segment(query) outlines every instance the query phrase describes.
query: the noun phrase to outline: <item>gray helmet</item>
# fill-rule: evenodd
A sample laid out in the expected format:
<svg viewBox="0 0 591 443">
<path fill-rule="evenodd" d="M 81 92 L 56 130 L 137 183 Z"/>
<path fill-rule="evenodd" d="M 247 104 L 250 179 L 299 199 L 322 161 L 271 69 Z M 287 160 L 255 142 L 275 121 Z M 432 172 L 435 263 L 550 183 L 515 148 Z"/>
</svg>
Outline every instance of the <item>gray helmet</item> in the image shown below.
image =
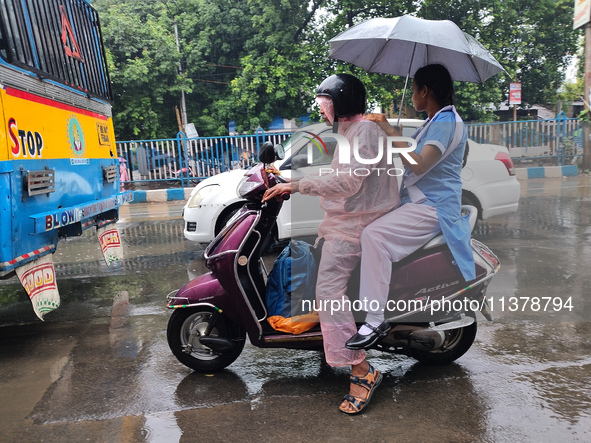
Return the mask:
<svg viewBox="0 0 591 443">
<path fill-rule="evenodd" d="M 335 118 L 344 117 L 362 113 L 365 113 L 366 107 L 366 92 L 363 83 L 356 77 L 350 74 L 335 74 L 325 79 L 318 88 L 316 94 L 318 96 L 327 96 L 331 98 L 334 104 Z"/>
</svg>

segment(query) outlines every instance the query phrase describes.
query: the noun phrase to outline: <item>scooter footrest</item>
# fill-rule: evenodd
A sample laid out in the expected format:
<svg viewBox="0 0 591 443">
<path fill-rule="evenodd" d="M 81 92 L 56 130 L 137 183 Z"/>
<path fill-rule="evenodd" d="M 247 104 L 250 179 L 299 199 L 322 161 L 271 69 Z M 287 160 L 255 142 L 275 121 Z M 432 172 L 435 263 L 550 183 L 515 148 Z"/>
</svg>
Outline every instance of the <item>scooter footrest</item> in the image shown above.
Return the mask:
<svg viewBox="0 0 591 443">
<path fill-rule="evenodd" d="M 307 332 L 309 333 L 296 334 L 274 335 L 269 335 L 264 337 L 264 343 L 277 343 L 300 342 L 314 342 L 319 341 L 323 339 L 321 332 Z"/>
<path fill-rule="evenodd" d="M 473 317 L 469 316 L 465 316 L 458 320 L 438 325 L 434 325 L 429 327 L 428 329 L 434 331 L 446 331 L 466 327 L 472 325 L 475 321 Z"/>
</svg>

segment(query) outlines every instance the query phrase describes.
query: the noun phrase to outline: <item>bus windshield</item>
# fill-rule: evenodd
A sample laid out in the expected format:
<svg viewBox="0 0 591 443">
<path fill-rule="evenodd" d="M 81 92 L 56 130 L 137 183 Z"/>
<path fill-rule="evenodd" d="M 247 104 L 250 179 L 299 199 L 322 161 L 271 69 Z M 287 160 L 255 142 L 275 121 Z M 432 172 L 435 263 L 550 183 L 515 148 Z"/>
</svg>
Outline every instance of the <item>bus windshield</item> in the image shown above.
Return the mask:
<svg viewBox="0 0 591 443">
<path fill-rule="evenodd" d="M 54 80 L 94 97 L 112 101 L 112 96 L 101 32 L 97 12 L 84 0 L 0 0 L 1 19 L 0 24 L 0 55 L 6 62 L 31 72 L 40 77 Z"/>
</svg>

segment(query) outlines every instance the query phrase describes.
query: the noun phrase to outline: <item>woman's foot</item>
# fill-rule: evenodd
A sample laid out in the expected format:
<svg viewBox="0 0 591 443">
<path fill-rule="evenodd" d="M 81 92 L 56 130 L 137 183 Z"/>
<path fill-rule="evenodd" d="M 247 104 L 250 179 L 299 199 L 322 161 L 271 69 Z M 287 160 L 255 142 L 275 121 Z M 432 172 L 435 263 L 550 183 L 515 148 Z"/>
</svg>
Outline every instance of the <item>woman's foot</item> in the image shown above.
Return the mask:
<svg viewBox="0 0 591 443">
<path fill-rule="evenodd" d="M 383 377 L 381 373 L 373 368 L 365 359 L 362 363 L 352 366 L 352 374 L 350 378 L 350 392 L 345 397 L 339 408 L 344 413 L 351 415 L 357 414 L 361 412 L 367 407 L 375 389 L 381 382 Z"/>
<path fill-rule="evenodd" d="M 361 335 L 367 336 L 367 335 L 371 334 L 374 330 L 375 329 L 380 326 L 381 322 L 368 322 L 364 324 L 363 324 L 359 330 L 358 333 Z"/>
<path fill-rule="evenodd" d="M 369 349 L 382 338 L 386 337 L 391 329 L 391 325 L 385 321 L 378 325 L 380 326 L 375 327 L 368 323 L 365 323 L 360 330 L 345 343 L 345 347 L 352 350 Z M 361 330 L 369 330 L 371 331 L 367 334 L 363 334 Z"/>
</svg>

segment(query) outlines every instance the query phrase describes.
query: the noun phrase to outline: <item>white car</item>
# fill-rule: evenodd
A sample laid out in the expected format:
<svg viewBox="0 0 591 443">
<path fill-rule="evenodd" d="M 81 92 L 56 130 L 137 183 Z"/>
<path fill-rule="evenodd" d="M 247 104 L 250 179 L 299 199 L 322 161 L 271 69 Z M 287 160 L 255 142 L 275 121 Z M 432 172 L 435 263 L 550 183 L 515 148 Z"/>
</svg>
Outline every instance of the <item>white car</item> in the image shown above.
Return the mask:
<svg viewBox="0 0 591 443">
<path fill-rule="evenodd" d="M 520 185 L 515 176 L 515 167 L 506 147 L 482 143 L 481 145 L 469 139 L 469 152 L 467 162 L 461 173 L 463 186 L 461 203 L 476 206 L 479 218 L 484 219 L 497 215 L 516 212 L 520 194 Z M 203 181 L 195 187 L 183 209 L 183 216 L 185 223 L 184 234 L 187 239 L 204 244 L 210 243 L 232 216 L 245 202 L 236 192 L 244 177 L 245 169 L 237 169 L 218 174 Z M 285 160 L 276 161 L 275 165 L 287 179 L 295 179 L 311 175 L 319 175 L 321 168 L 329 168 L 335 143 L 327 142 L 327 148 L 324 153 L 314 147 L 312 133 L 317 135 L 324 140 L 330 140 L 331 127 L 322 123 L 307 127 L 295 133 L 283 142 L 285 153 Z M 324 216 L 316 197 L 294 194 L 293 198 L 285 202 L 277 220 L 276 239 L 281 240 L 293 237 L 315 236 L 320 222 Z M 421 120 L 402 119 L 403 135 L 408 137 L 422 124 Z M 393 167 L 402 168 L 401 161 L 397 158 Z"/>
</svg>

